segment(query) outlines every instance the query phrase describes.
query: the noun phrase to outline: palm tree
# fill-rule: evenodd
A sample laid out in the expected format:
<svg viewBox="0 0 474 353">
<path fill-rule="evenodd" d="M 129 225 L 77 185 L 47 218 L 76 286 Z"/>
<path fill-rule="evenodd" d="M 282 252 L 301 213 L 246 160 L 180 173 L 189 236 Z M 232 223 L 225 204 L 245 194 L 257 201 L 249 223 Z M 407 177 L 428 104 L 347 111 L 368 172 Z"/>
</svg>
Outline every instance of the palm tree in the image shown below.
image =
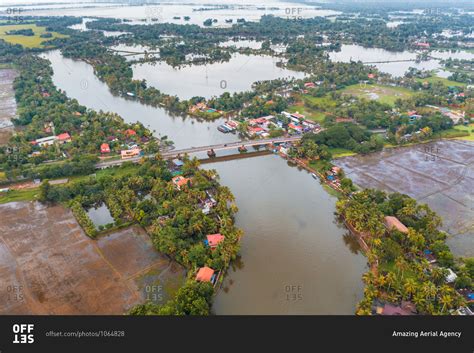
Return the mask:
<svg viewBox="0 0 474 353">
<path fill-rule="evenodd" d="M 447 307 L 448 309 L 452 307 L 453 300 L 452 296 L 448 293 L 441 295 L 441 297 L 439 299 L 439 303 L 443 305 L 441 311 L 442 312 L 444 312 Z"/>
<path fill-rule="evenodd" d="M 405 282 L 403 288 L 406 294 L 408 299 L 409 298 L 417 291 L 417 284 L 412 278 L 408 278 Z"/>
<path fill-rule="evenodd" d="M 413 297 L 413 301 L 417 308 L 424 308 L 425 303 L 426 305 L 426 300 L 422 294 L 423 293 L 417 292 Z"/>
<path fill-rule="evenodd" d="M 436 296 L 438 291 L 435 285 L 431 282 L 424 282 L 422 285 L 422 291 L 425 296 L 428 300 L 434 300 Z"/>
</svg>

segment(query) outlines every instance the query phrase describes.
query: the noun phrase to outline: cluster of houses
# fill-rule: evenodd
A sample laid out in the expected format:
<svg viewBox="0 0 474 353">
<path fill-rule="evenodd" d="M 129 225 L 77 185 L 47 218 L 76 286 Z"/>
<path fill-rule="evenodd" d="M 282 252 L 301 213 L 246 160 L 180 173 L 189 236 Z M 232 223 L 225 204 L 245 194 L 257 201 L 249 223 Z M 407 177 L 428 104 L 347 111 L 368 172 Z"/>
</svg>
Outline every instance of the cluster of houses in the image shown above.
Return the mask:
<svg viewBox="0 0 474 353">
<path fill-rule="evenodd" d="M 430 105 L 427 106 L 429 107 L 440 112 L 441 112 L 441 114 L 451 119 L 455 125 L 460 124 L 465 122 L 465 113 L 464 111 L 456 110 L 452 110 L 448 108 L 444 107 L 441 107 Z"/>
<path fill-rule="evenodd" d="M 414 304 L 408 301 L 403 301 L 399 304 L 390 303 L 377 299 L 373 301 L 372 310 L 372 314 L 377 315 L 412 315 L 417 314 L 416 308 Z M 453 314 L 464 315 L 473 315 L 472 310 L 474 306 L 474 293 L 470 290 L 466 289 L 462 289 L 457 291 L 467 300 L 468 306 L 459 308 L 451 313 Z M 407 234 L 409 231 L 407 227 L 396 217 L 392 216 L 385 216 L 384 220 L 384 224 L 388 232 L 397 231 L 403 234 Z M 432 266 L 436 266 L 437 260 L 433 253 L 430 250 L 426 249 L 421 254 L 428 262 Z M 445 282 L 448 284 L 452 284 L 456 281 L 457 276 L 451 268 L 445 268 L 446 272 Z"/>
<path fill-rule="evenodd" d="M 143 151 L 135 141 L 134 137 L 138 135 L 134 129 L 127 129 L 124 133 L 126 137 L 129 142 L 121 145 L 120 155 L 122 159 L 129 159 L 145 155 L 144 154 Z M 108 141 L 101 144 L 100 147 L 100 152 L 102 156 L 110 154 L 112 150 L 109 143 L 120 141 L 117 137 L 113 136 L 109 136 L 107 139 Z M 142 141 L 144 141 L 145 138 L 143 136 Z"/>
<path fill-rule="evenodd" d="M 184 177 L 181 170 L 183 163 L 180 159 L 173 159 L 168 162 L 168 166 L 173 175 L 172 182 L 174 186 L 177 190 L 181 190 L 192 185 L 192 179 Z M 206 196 L 200 200 L 199 207 L 204 214 L 209 214 L 212 208 L 218 204 L 215 198 L 216 189 L 209 189 L 205 191 Z M 209 282 L 216 285 L 219 274 L 215 270 L 206 266 L 198 269 L 195 279 L 202 282 Z M 208 234 L 203 242 L 206 247 L 209 247 L 213 251 L 225 240 L 225 236 L 219 233 L 214 234 Z"/>
<path fill-rule="evenodd" d="M 283 130 L 286 134 L 295 135 L 311 132 L 318 132 L 321 128 L 320 124 L 310 120 L 307 120 L 304 115 L 297 112 L 293 113 L 282 111 L 280 116 L 269 115 L 257 118 L 247 119 L 243 120 L 247 123 L 247 130 L 246 132 L 249 137 L 257 137 L 266 138 L 270 137 L 270 130 Z M 229 120 L 216 128 L 221 132 L 226 133 L 235 131 L 241 123 L 234 120 Z"/>
</svg>

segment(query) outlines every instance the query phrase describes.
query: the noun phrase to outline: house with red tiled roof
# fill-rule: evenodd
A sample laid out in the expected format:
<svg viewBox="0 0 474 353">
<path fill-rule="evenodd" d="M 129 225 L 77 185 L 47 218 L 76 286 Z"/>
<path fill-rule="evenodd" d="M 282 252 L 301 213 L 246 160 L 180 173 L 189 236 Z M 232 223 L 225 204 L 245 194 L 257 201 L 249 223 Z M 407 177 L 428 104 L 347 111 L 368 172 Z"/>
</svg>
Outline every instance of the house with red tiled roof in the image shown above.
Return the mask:
<svg viewBox="0 0 474 353">
<path fill-rule="evenodd" d="M 408 233 L 408 228 L 394 216 L 385 216 L 384 221 L 384 223 L 386 227 L 389 231 L 394 230 L 394 229 L 402 233 Z"/>
<path fill-rule="evenodd" d="M 251 136 L 255 135 L 259 135 L 263 133 L 265 130 L 261 127 L 255 127 L 249 126 L 248 129 L 248 131 Z"/>
<path fill-rule="evenodd" d="M 129 129 L 128 128 L 125 132 L 126 135 L 129 136 L 133 136 L 137 134 L 135 130 Z"/>
<path fill-rule="evenodd" d="M 64 143 L 71 142 L 71 137 L 68 132 L 57 135 L 57 139 L 60 143 Z"/>
<path fill-rule="evenodd" d="M 415 45 L 420 48 L 427 49 L 431 48 L 430 47 L 430 44 L 427 42 L 416 42 Z"/>
<path fill-rule="evenodd" d="M 220 243 L 224 241 L 225 237 L 222 234 L 218 233 L 216 234 L 211 234 L 207 235 L 206 245 L 208 245 L 211 249 L 215 249 Z"/>
<path fill-rule="evenodd" d="M 109 144 L 105 143 L 102 143 L 100 147 L 100 150 L 102 154 L 110 153 L 110 148 Z"/>
<path fill-rule="evenodd" d="M 182 175 L 178 175 L 174 177 L 173 176 L 172 181 L 173 183 L 178 190 L 181 190 L 182 187 L 187 186 L 191 179 L 183 177 Z"/>
<path fill-rule="evenodd" d="M 304 128 L 300 125 L 297 125 L 293 123 L 290 123 L 288 126 L 289 128 L 294 130 L 297 131 L 302 131 L 303 129 Z"/>
<path fill-rule="evenodd" d="M 196 281 L 206 282 L 210 282 L 213 283 L 214 277 L 214 270 L 206 266 L 199 269 L 196 276 Z"/>
</svg>

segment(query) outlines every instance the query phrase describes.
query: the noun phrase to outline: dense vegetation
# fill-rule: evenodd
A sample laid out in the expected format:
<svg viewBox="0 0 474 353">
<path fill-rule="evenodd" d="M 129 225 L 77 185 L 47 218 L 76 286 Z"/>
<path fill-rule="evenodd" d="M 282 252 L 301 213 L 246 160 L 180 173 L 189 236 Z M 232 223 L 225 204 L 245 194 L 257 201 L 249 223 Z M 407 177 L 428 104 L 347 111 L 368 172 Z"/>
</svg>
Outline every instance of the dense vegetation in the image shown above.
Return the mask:
<svg viewBox="0 0 474 353">
<path fill-rule="evenodd" d="M 208 266 L 217 271 L 225 271 L 230 262 L 234 260 L 239 249 L 239 240 L 242 234 L 234 225 L 234 215 L 237 209 L 234 203 L 234 198 L 229 189 L 219 185 L 217 173 L 213 170 L 200 170 L 198 161 L 186 159 L 181 171 L 183 175 L 192 181 L 179 191 L 171 181 L 172 175 L 167 163 L 158 154 L 156 158 L 143 160 L 140 166 L 124 173 L 98 178 L 92 177 L 76 182 L 60 186 L 49 185 L 47 181 L 42 184 L 40 200 L 47 203 L 68 202 L 78 221 L 89 236 L 94 237 L 99 233 L 87 216 L 86 209 L 106 204 L 114 219 L 116 227 L 136 223 L 145 228 L 150 235 L 157 250 L 170 256 L 189 270 L 190 283 L 181 289 L 174 300 L 162 307 L 149 303 L 137 307 L 131 313 L 182 314 L 208 314 L 213 290 L 212 285 L 195 283 L 192 279 L 198 267 Z M 223 234 L 226 240 L 213 250 L 204 244 L 207 234 Z M 210 193 L 216 203 L 209 213 L 203 213 L 202 206 Z M 130 167 L 125 165 L 122 169 Z"/>
<path fill-rule="evenodd" d="M 151 132 L 140 123 L 130 124 L 125 123 L 121 117 L 112 113 L 96 112 L 78 104 L 77 100 L 68 98 L 65 93 L 57 89 L 52 82 L 52 70 L 48 61 L 35 56 L 26 55 L 20 58 L 15 62 L 20 75 L 15 79 L 14 86 L 19 115 L 14 121 L 15 125 L 23 127 L 13 138 L 7 146 L 0 147 L 0 164 L 12 179 L 18 176 L 50 178 L 76 174 L 90 173 L 93 169 L 93 164 L 97 162 L 97 156 L 100 152 L 100 145 L 105 142 L 109 143 L 112 150 L 116 152 L 120 151 L 122 143 L 137 143 L 148 142 L 151 138 Z M 71 137 L 71 142 L 42 147 L 31 143 L 37 139 L 67 132 Z M 155 152 L 159 146 L 150 143 L 150 152 Z M 39 166 L 44 161 L 57 161 L 57 163 Z M 133 129 L 137 134 L 131 135 L 126 133 L 128 129 Z"/>
<path fill-rule="evenodd" d="M 381 191 L 365 190 L 355 194 L 350 198 L 344 198 L 337 202 L 337 211 L 359 234 L 368 234 L 364 237 L 369 246 L 367 256 L 372 269 L 363 276 L 366 286 L 363 299 L 358 307 L 357 314 L 370 314 L 373 301 L 380 298 L 396 304 L 403 300 L 412 301 L 420 314 L 446 314 L 452 309 L 456 309 L 464 303 L 463 297 L 456 292 L 455 288 L 472 288 L 472 275 L 469 271 L 468 264 L 456 263 L 448 247 L 445 243 L 446 234 L 438 230 L 441 224 L 441 219 L 427 205 L 419 204 L 408 196 L 395 193 L 388 195 Z M 408 233 L 404 234 L 396 230 L 386 231 L 383 224 L 385 216 L 395 216 L 409 228 Z M 446 267 L 452 268 L 459 274 L 454 287 L 446 284 Z M 440 266 L 430 265 L 424 256 L 427 250 L 434 254 Z"/>
</svg>

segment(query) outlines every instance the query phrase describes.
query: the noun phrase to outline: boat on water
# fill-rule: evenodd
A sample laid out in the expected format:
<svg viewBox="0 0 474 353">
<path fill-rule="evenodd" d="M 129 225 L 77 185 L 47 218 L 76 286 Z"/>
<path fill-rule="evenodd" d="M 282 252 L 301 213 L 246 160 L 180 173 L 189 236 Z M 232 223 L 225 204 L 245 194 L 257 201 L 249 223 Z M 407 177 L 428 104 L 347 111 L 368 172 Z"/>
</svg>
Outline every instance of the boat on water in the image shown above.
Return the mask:
<svg viewBox="0 0 474 353">
<path fill-rule="evenodd" d="M 207 154 L 209 158 L 212 158 L 216 156 L 216 154 L 214 150 L 212 149 L 208 151 L 207 150 Z"/>
<path fill-rule="evenodd" d="M 218 126 L 217 129 L 222 132 L 224 133 L 233 132 L 235 131 L 238 125 L 238 122 L 232 120 L 228 120 L 223 124 Z"/>
<path fill-rule="evenodd" d="M 315 173 L 311 173 L 311 175 L 314 179 L 318 179 L 318 177 Z"/>
<path fill-rule="evenodd" d="M 228 128 L 224 123 L 223 125 L 219 125 L 217 128 L 220 132 L 227 133 L 231 132 L 232 130 Z"/>
</svg>

